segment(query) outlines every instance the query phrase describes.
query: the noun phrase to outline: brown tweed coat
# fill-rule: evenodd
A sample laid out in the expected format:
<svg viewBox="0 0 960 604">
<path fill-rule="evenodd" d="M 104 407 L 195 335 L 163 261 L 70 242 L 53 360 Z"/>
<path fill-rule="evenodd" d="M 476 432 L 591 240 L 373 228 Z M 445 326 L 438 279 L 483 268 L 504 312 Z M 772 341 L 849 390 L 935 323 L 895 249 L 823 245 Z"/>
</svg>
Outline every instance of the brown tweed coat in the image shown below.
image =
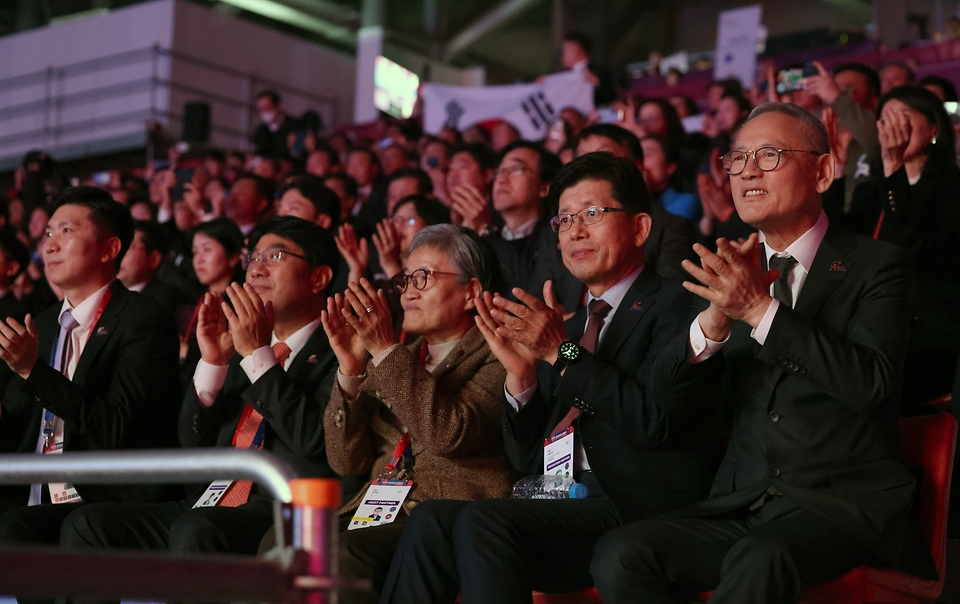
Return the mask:
<svg viewBox="0 0 960 604">
<path fill-rule="evenodd" d="M 411 478 L 415 483 L 403 506 L 409 514 L 418 501 L 443 498 L 466 500 L 508 496 L 516 476 L 504 451 L 500 424 L 505 370 L 490 350 L 478 328 L 474 325 L 441 363 L 430 373 L 420 366 L 419 357 L 423 339 L 418 338 L 408 345 L 395 348 L 378 366 L 368 363 L 367 376 L 355 401 L 345 400 L 339 387 L 334 387 L 324 418 L 328 464 L 342 476 L 369 475 L 371 480 L 379 477 L 402 435 L 397 425 L 404 425 L 410 433 L 413 461 Z M 340 510 L 345 513 L 356 509 L 366 489 L 366 484 L 354 499 Z"/>
</svg>

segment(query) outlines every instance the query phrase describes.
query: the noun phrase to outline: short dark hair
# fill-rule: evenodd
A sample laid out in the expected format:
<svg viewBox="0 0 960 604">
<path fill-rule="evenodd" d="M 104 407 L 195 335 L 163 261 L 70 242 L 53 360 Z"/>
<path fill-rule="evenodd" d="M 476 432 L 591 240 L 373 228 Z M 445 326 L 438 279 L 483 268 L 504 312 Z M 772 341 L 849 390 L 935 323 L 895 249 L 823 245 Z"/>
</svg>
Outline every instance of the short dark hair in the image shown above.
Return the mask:
<svg viewBox="0 0 960 604">
<path fill-rule="evenodd" d="M 340 181 L 343 185 L 345 193 L 348 198 L 352 198 L 358 196 L 358 187 L 356 181 L 350 176 L 342 172 L 338 172 L 329 174 L 322 179 L 326 181 L 331 179 Z"/>
<path fill-rule="evenodd" d="M 265 97 L 269 98 L 274 105 L 281 103 L 281 98 L 277 91 L 270 89 L 260 91 L 257 95 L 256 100 L 260 100 L 260 99 Z"/>
<path fill-rule="evenodd" d="M 731 77 L 723 79 L 711 81 L 708 86 L 708 90 L 718 86 L 723 88 L 723 95 L 730 94 L 737 94 L 742 95 L 743 91 L 742 83 L 736 78 Z"/>
<path fill-rule="evenodd" d="M 833 72 L 834 76 L 844 72 L 854 72 L 864 76 L 867 81 L 869 89 L 873 97 L 879 97 L 881 93 L 881 82 L 878 72 L 867 65 L 859 62 L 850 62 L 840 64 L 834 67 Z"/>
<path fill-rule="evenodd" d="M 549 183 L 553 178 L 561 167 L 562 163 L 557 156 L 547 150 L 542 144 L 525 140 L 517 140 L 507 145 L 499 154 L 496 163 L 499 167 L 506 155 L 515 150 L 520 148 L 529 149 L 537 153 L 539 160 L 538 178 L 543 183 Z"/>
<path fill-rule="evenodd" d="M 328 292 L 337 278 L 340 261 L 339 252 L 332 234 L 327 230 L 312 222 L 293 216 L 275 216 L 266 220 L 256 227 L 249 237 L 248 245 L 249 249 L 253 250 L 264 235 L 271 234 L 288 240 L 299 246 L 303 250 L 305 258 L 311 268 L 326 266 L 331 269 L 332 275 L 324 294 Z"/>
<path fill-rule="evenodd" d="M 362 153 L 368 155 L 372 164 L 380 166 L 380 162 L 378 157 L 374 150 L 368 147 L 360 146 L 355 146 L 348 149 L 347 156 L 348 156 L 354 153 Z"/>
<path fill-rule="evenodd" d="M 475 160 L 482 170 L 489 170 L 494 168 L 496 164 L 496 156 L 488 146 L 481 143 L 473 142 L 475 143 L 465 143 L 455 146 L 450 153 L 451 160 L 456 155 L 460 153 L 465 153 L 471 156 Z"/>
<path fill-rule="evenodd" d="M 449 208 L 439 201 L 433 198 L 422 195 L 409 195 L 399 200 L 393 210 L 393 216 L 403 206 L 412 203 L 417 213 L 428 226 L 438 224 L 445 224 L 451 222 Z"/>
<path fill-rule="evenodd" d="M 726 93 L 722 95 L 721 100 L 729 98 L 733 100 L 737 104 L 738 110 L 742 113 L 749 113 L 752 107 L 749 101 L 745 97 L 740 94 L 726 94 Z"/>
<path fill-rule="evenodd" d="M 49 211 L 51 217 L 59 207 L 67 205 L 78 205 L 86 208 L 89 212 L 89 217 L 102 236 L 119 238 L 121 245 L 120 252 L 114 260 L 115 269 L 118 270 L 123 257 L 131 244 L 134 234 L 133 220 L 127 207 L 114 200 L 110 193 L 98 187 L 89 186 L 67 187 L 56 197 Z"/>
<path fill-rule="evenodd" d="M 636 161 L 642 161 L 644 158 L 642 147 L 639 139 L 635 134 L 619 126 L 612 124 L 594 124 L 583 129 L 580 134 L 574 147 L 574 151 L 579 143 L 587 138 L 595 136 L 603 137 L 611 140 L 627 149 L 630 154 L 632 159 Z"/>
<path fill-rule="evenodd" d="M 675 107 L 667 99 L 659 98 L 649 98 L 637 104 L 637 109 L 638 113 L 643 106 L 649 104 L 654 104 L 659 107 L 663 116 L 666 126 L 666 136 L 676 139 L 680 143 L 686 140 L 688 136 Z M 727 96 L 728 92 L 723 95 Z"/>
<path fill-rule="evenodd" d="M 420 194 L 432 194 L 434 189 L 432 181 L 427 173 L 419 168 L 407 167 L 395 170 L 389 177 L 388 184 L 393 182 L 402 178 L 414 178 L 417 182 L 417 189 Z"/>
<path fill-rule="evenodd" d="M 272 203 L 275 197 L 275 184 L 271 181 L 265 178 L 251 172 L 239 172 L 234 180 L 234 184 L 242 180 L 250 180 L 254 181 L 258 196 L 268 201 L 268 206 Z"/>
<path fill-rule="evenodd" d="M 609 182 L 612 196 L 624 209 L 638 213 L 650 213 L 653 201 L 639 169 L 634 161 L 618 157 L 606 152 L 592 152 L 577 157 L 562 168 L 550 184 L 549 195 L 551 207 L 558 208 L 560 195 L 567 189 L 585 181 L 604 181 Z"/>
<path fill-rule="evenodd" d="M 228 258 L 237 254 L 241 253 L 244 243 L 243 235 L 238 226 L 231 220 L 225 217 L 221 217 L 210 221 L 202 223 L 193 229 L 191 236 L 191 241 L 196 234 L 200 233 L 205 235 L 216 241 L 224 250 L 225 254 Z"/>
<path fill-rule="evenodd" d="M 893 88 L 880 98 L 877 108 L 877 119 L 881 118 L 883 108 L 888 101 L 896 99 L 922 114 L 929 124 L 937 126 L 936 144 L 928 144 L 926 148 L 927 160 L 924 166 L 924 171 L 933 170 L 957 170 L 956 161 L 955 136 L 951 120 L 939 98 L 931 91 L 921 86 L 915 85 L 904 85 Z"/>
<path fill-rule="evenodd" d="M 330 165 L 340 165 L 340 158 L 338 153 L 325 141 L 318 141 L 315 146 L 314 150 L 309 155 L 318 152 L 326 153 L 330 159 Z"/>
<path fill-rule="evenodd" d="M 15 233 L 10 229 L 4 228 L 0 230 L 0 248 L 11 260 L 16 261 L 19 265 L 19 270 L 13 278 L 17 277 L 27 269 L 30 262 L 30 252 L 24 244 L 17 238 Z"/>
<path fill-rule="evenodd" d="M 932 74 L 926 76 L 919 81 L 916 85 L 923 86 L 933 86 L 939 88 L 944 93 L 944 102 L 958 102 L 958 95 L 955 85 L 949 79 L 936 75 Z"/>
<path fill-rule="evenodd" d="M 878 73 L 889 67 L 897 67 L 904 70 L 907 74 L 908 78 L 908 82 L 913 83 L 916 81 L 916 76 L 914 70 L 906 62 L 894 60 L 883 63 L 878 67 Z"/>
<path fill-rule="evenodd" d="M 651 140 L 657 143 L 660 147 L 668 163 L 679 164 L 681 159 L 680 149 L 670 138 L 659 135 L 648 135 L 642 139 L 642 141 Z"/>
<path fill-rule="evenodd" d="M 323 183 L 323 179 L 311 174 L 303 174 L 287 180 L 278 190 L 277 197 L 282 198 L 285 193 L 291 190 L 298 190 L 300 194 L 311 202 L 317 215 L 327 215 L 332 219 L 331 228 L 338 227 L 341 211 L 341 205 L 339 197 Z"/>
<path fill-rule="evenodd" d="M 223 150 L 219 148 L 214 148 L 213 147 L 206 149 L 203 153 L 203 159 L 209 159 L 215 161 L 219 163 L 225 163 L 227 158 L 226 154 Z"/>
<path fill-rule="evenodd" d="M 166 254 L 168 248 L 166 240 L 162 229 L 158 223 L 151 221 L 134 220 L 134 231 L 141 233 L 141 240 L 148 254 L 158 250 L 162 255 Z"/>
<path fill-rule="evenodd" d="M 590 55 L 592 51 L 592 41 L 589 36 L 580 32 L 569 32 L 564 35 L 563 41 L 575 43 L 582 49 L 585 54 Z"/>
</svg>

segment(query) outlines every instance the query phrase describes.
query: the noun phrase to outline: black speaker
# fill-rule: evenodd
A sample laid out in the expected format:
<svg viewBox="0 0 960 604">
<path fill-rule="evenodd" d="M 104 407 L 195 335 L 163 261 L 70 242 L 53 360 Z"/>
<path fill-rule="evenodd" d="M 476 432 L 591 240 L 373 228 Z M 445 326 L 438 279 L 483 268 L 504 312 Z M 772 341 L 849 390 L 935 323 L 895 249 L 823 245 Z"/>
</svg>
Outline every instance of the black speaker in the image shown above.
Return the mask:
<svg viewBox="0 0 960 604">
<path fill-rule="evenodd" d="M 210 135 L 211 111 L 210 104 L 203 102 L 196 101 L 185 103 L 183 115 L 183 131 L 182 140 L 191 143 L 205 143 L 209 141 Z"/>
</svg>

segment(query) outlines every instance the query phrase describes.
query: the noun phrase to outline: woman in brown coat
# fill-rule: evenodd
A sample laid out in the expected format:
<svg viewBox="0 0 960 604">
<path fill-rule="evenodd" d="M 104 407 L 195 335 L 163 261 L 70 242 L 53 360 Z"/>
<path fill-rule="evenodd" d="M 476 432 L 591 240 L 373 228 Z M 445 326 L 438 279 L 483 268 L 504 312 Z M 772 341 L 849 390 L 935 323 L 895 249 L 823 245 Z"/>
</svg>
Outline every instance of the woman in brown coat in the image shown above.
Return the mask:
<svg viewBox="0 0 960 604">
<path fill-rule="evenodd" d="M 389 308 L 382 291 L 375 292 L 366 280 L 351 284 L 344 297 L 331 298 L 321 321 L 340 364 L 338 379 L 324 417 L 328 463 L 341 475 L 369 475 L 371 482 L 381 479 L 413 482 L 402 504 L 356 515 L 367 489 L 341 509 L 340 572 L 342 577 L 372 579 L 373 593 L 342 593 L 340 602 L 376 602 L 408 512 L 420 501 L 439 498 L 472 499 L 507 496 L 515 477 L 504 452 L 501 436 L 500 413 L 505 370 L 489 349 L 473 320 L 474 301 L 485 290 L 497 289 L 502 276 L 494 252 L 471 231 L 449 224 L 424 228 L 412 241 L 405 271 L 394 278 L 404 312 L 403 328 L 409 344 L 396 344 Z"/>
</svg>

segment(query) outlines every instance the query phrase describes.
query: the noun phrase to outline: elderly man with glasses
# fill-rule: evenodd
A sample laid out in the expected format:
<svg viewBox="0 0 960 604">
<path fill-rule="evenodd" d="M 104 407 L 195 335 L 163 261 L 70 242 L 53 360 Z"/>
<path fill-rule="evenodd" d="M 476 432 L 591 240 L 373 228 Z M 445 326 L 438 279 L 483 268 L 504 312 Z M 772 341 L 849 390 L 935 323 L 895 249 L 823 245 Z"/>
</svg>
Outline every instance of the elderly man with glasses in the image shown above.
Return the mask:
<svg viewBox="0 0 960 604">
<path fill-rule="evenodd" d="M 338 363 L 319 321 L 338 263 L 337 249 L 330 233 L 316 224 L 296 217 L 273 217 L 253 231 L 248 243 L 252 251 L 243 258 L 247 283 L 228 286 L 226 299 L 207 293 L 200 311 L 197 333 L 202 357 L 180 411 L 179 434 L 184 447 L 241 447 L 267 450 L 289 462 L 301 477 L 337 477 L 327 461 L 322 418 L 335 378 Z M 68 516 L 60 535 L 63 547 L 116 547 L 140 549 L 166 549 L 180 553 L 214 552 L 256 555 L 262 538 L 273 523 L 273 498 L 249 482 L 223 479 L 204 486 L 186 500 L 162 504 L 92 504 Z M 344 478 L 344 495 L 353 496 L 361 481 Z"/>
<path fill-rule="evenodd" d="M 857 235 L 829 222 L 821 207 L 821 196 L 833 181 L 835 167 L 823 124 L 809 113 L 793 105 L 770 103 L 755 108 L 723 161 L 740 217 L 760 231 L 741 244 L 720 239 L 716 255 L 697 245 L 700 264 L 685 261 L 685 268 L 703 285 L 683 284 L 709 304 L 662 353 L 652 374 L 653 396 L 664 406 L 673 407 L 699 400 L 730 412 L 733 431 L 708 499 L 670 514 L 617 528 L 598 542 L 591 569 L 603 602 L 688 603 L 701 591 L 715 590 L 709 602 L 745 604 L 797 603 L 808 586 L 833 579 L 855 566 L 891 566 L 932 579 L 937 575 L 910 513 L 916 484 L 901 455 L 897 421 L 902 370 L 911 317 L 912 263 L 904 249 Z"/>
<path fill-rule="evenodd" d="M 425 502 L 412 512 L 380 602 L 452 604 L 461 591 L 463 604 L 529 602 L 531 590 L 566 592 L 591 586 L 589 566 L 594 544 L 603 534 L 625 522 L 651 517 L 703 499 L 715 466 L 706 451 L 714 425 L 712 410 L 701 414 L 690 408 L 667 409 L 651 396 L 649 378 L 659 351 L 690 324 L 693 297 L 678 284 L 662 280 L 645 260 L 644 245 L 651 228 L 651 200 L 636 163 L 605 152 L 585 153 L 562 168 L 550 185 L 551 202 L 560 210 L 549 222 L 558 235 L 564 265 L 589 290 L 588 306 L 564 322 L 549 283 L 543 289 L 545 304 L 518 287 L 511 292 L 520 302 L 487 293 L 478 305 L 478 326 L 508 373 L 500 395 L 503 436 L 512 465 L 523 474 L 569 474 L 589 490 L 587 499 L 538 500 L 490 499 L 470 503 L 446 500 Z"/>
</svg>

